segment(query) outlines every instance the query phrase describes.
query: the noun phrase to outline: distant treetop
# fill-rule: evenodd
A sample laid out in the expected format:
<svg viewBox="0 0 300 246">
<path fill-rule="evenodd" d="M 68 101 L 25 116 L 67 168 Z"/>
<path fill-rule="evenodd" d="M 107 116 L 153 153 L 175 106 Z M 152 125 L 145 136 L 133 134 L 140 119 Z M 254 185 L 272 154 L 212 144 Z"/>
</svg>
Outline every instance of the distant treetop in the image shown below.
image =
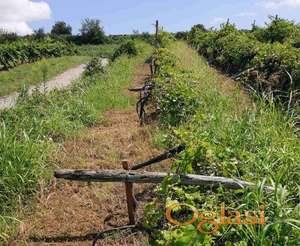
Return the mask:
<svg viewBox="0 0 300 246">
<path fill-rule="evenodd" d="M 72 35 L 72 28 L 69 24 L 68 26 L 64 21 L 59 21 L 55 23 L 52 28 L 51 33 L 51 34 L 56 35 Z"/>
</svg>

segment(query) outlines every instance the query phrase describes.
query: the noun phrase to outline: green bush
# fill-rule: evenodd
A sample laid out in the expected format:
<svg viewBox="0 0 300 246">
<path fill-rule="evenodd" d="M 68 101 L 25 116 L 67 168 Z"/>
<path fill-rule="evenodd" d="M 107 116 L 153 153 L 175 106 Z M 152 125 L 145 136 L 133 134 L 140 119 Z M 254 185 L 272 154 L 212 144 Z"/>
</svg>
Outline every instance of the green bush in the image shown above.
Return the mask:
<svg viewBox="0 0 300 246">
<path fill-rule="evenodd" d="M 154 59 L 155 69 L 155 73 L 158 74 L 163 77 L 170 77 L 178 61 L 175 55 L 165 48 L 159 48 L 154 51 L 152 58 Z"/>
<path fill-rule="evenodd" d="M 175 126 L 188 119 L 188 117 L 194 114 L 195 110 L 199 105 L 198 99 L 194 89 L 195 85 L 193 82 L 186 79 L 184 74 L 180 74 L 175 78 L 174 78 L 169 82 L 164 81 L 157 86 L 158 90 L 156 93 L 156 98 L 157 108 L 159 109 L 161 122 L 166 125 Z"/>
<path fill-rule="evenodd" d="M 165 48 L 169 46 L 174 40 L 175 42 L 175 37 L 170 33 L 166 32 L 161 29 L 158 34 L 157 41 L 159 45 L 160 48 Z"/>
<path fill-rule="evenodd" d="M 84 75 L 89 76 L 91 76 L 99 73 L 103 73 L 104 71 L 104 67 L 102 63 L 102 58 L 101 58 L 93 57 L 90 62 L 86 65 L 84 73 Z"/>
<path fill-rule="evenodd" d="M 240 33 L 232 32 L 225 36 L 216 40 L 216 45 L 218 52 L 218 54 L 215 60 L 215 64 L 216 64 L 225 71 L 231 73 L 236 73 L 244 70 L 248 67 L 250 62 L 256 54 L 257 48 L 257 43 L 255 40 L 251 39 L 244 33 Z"/>
<path fill-rule="evenodd" d="M 265 42 L 269 42 L 273 43 L 278 42 L 282 43 L 289 37 L 294 33 L 297 31 L 295 26 L 293 22 L 285 19 L 280 18 L 277 16 L 270 16 L 269 18 L 271 22 L 267 24 L 267 28 L 264 30 L 263 34 L 263 38 Z"/>
<path fill-rule="evenodd" d="M 259 77 L 252 77 L 248 75 L 247 80 L 252 82 L 253 86 L 257 85 L 256 88 L 262 91 L 274 91 L 289 92 L 300 88 L 300 55 L 298 51 L 294 48 L 289 45 L 277 43 L 273 44 L 267 44 L 261 45 L 259 50 L 250 65 L 255 67 Z M 291 76 L 293 80 L 292 82 L 290 76 Z"/>
<path fill-rule="evenodd" d="M 116 50 L 113 55 L 112 58 L 113 61 L 122 55 L 126 55 L 130 57 L 138 55 L 138 49 L 136 43 L 134 41 L 130 41 L 123 44 L 117 49 Z"/>
</svg>

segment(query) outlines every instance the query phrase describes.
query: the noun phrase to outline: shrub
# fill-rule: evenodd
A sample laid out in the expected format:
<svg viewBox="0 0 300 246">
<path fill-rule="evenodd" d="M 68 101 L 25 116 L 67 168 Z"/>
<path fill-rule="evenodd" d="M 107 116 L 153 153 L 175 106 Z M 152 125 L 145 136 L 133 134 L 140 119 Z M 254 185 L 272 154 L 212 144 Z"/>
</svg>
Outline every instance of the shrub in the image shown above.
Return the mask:
<svg viewBox="0 0 300 246">
<path fill-rule="evenodd" d="M 138 54 L 138 49 L 135 42 L 133 41 L 129 41 L 123 44 L 117 49 L 116 50 L 113 55 L 112 58 L 113 61 L 122 55 L 126 55 L 130 57 L 135 56 Z"/>
<path fill-rule="evenodd" d="M 271 16 L 268 18 L 272 21 L 268 24 L 267 23 L 267 28 L 264 30 L 263 35 L 264 41 L 273 43 L 278 42 L 283 43 L 287 38 L 293 34 L 296 30 L 294 23 L 290 21 L 280 18 L 277 16 Z"/>
<path fill-rule="evenodd" d="M 84 75 L 89 76 L 91 76 L 99 73 L 103 73 L 104 71 L 104 67 L 102 63 L 102 58 L 100 58 L 94 57 L 86 66 L 85 68 Z"/>
<path fill-rule="evenodd" d="M 258 84 L 256 88 L 262 91 L 273 91 L 290 92 L 291 90 L 300 89 L 300 55 L 298 51 L 294 48 L 288 45 L 276 43 L 274 44 L 265 44 L 261 46 L 258 52 L 251 63 L 252 67 L 254 65 L 259 76 L 255 77 L 248 76 L 248 80 Z M 292 82 L 290 76 L 291 76 L 293 80 Z"/>
<path fill-rule="evenodd" d="M 158 34 L 157 41 L 159 45 L 159 47 L 164 48 L 168 47 L 174 40 L 175 42 L 175 37 L 170 33 L 166 32 L 161 29 Z"/>
<path fill-rule="evenodd" d="M 195 89 L 195 84 L 191 81 L 187 75 L 183 73 L 178 75 L 178 76 L 167 83 L 165 79 L 159 84 L 157 85 L 158 90 L 155 94 L 155 101 L 159 110 L 160 115 L 160 119 L 163 124 L 171 126 L 176 126 L 184 121 L 188 120 L 188 117 L 194 114 L 196 109 L 199 105 L 199 101 L 196 94 Z"/>
<path fill-rule="evenodd" d="M 154 59 L 155 69 L 155 73 L 164 78 L 169 77 L 171 76 L 176 65 L 178 61 L 175 55 L 165 48 L 160 48 L 155 50 L 152 58 Z"/>
</svg>

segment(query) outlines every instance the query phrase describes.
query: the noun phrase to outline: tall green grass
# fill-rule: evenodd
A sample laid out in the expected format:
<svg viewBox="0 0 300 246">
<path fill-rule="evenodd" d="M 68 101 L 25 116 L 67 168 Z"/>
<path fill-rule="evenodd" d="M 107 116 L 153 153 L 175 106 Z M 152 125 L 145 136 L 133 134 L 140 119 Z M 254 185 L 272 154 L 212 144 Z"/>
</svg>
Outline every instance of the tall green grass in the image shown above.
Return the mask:
<svg viewBox="0 0 300 246">
<path fill-rule="evenodd" d="M 131 83 L 134 73 L 136 65 L 143 62 L 150 53 L 151 48 L 144 43 L 139 44 L 140 52 L 138 56 L 131 58 L 123 56 L 118 59 L 107 68 L 105 72 L 94 76 L 84 78 L 80 81 L 77 81 L 70 89 L 63 91 L 54 91 L 46 95 L 36 92 L 32 96 L 28 96 L 26 92 L 22 92 L 17 105 L 15 108 L 0 112 L 0 242 L 8 239 L 15 227 L 21 214 L 20 210 L 26 207 L 35 195 L 40 181 L 51 176 L 52 167 L 49 163 L 49 157 L 54 149 L 69 136 L 84 127 L 90 126 L 96 123 L 101 117 L 101 113 L 106 110 L 116 108 L 123 108 L 131 104 L 130 100 L 124 92 L 126 87 Z"/>
</svg>

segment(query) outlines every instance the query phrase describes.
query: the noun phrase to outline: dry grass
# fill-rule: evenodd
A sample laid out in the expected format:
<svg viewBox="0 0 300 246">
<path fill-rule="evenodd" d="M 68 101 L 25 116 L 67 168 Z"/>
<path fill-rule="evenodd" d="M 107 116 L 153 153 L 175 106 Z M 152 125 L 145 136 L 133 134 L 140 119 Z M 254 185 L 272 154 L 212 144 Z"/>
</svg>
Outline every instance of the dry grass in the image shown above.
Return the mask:
<svg viewBox="0 0 300 246">
<path fill-rule="evenodd" d="M 42 190 L 35 212 L 26 218 L 21 227 L 18 237 L 11 245 L 44 245 L 40 242 L 34 243 L 28 240 L 29 236 L 52 237 L 64 235 L 83 235 L 108 229 L 128 223 L 124 184 L 116 183 L 82 183 L 58 180 L 50 188 Z M 152 126 L 140 127 L 134 107 L 120 111 L 113 110 L 105 113 L 105 121 L 101 124 L 85 130 L 75 137 L 66 142 L 62 148 L 53 159 L 58 168 L 111 169 L 121 169 L 121 160 L 126 159 L 136 163 L 147 159 L 161 152 L 153 147 L 151 141 L 153 130 Z M 143 234 L 133 234 L 126 237 L 102 240 L 100 245 L 140 245 L 147 240 Z M 135 185 L 135 193 L 139 203 L 138 218 L 142 217 L 144 204 L 151 198 L 152 185 Z M 146 77 L 149 69 L 145 66 L 138 66 L 133 84 L 140 84 Z M 84 242 L 54 243 L 50 245 L 91 245 L 91 242 Z M 164 169 L 164 163 L 154 167 L 156 169 Z"/>
</svg>

